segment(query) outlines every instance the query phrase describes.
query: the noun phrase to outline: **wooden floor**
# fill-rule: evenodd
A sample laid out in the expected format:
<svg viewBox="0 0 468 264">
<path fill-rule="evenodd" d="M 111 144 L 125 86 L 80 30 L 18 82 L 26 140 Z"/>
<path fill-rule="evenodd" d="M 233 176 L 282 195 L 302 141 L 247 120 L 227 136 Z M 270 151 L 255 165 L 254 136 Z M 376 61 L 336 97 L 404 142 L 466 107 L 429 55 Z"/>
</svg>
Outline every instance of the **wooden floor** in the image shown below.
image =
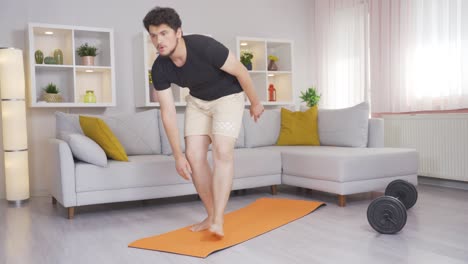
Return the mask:
<svg viewBox="0 0 468 264">
<path fill-rule="evenodd" d="M 204 259 L 126 247 L 129 243 L 137 239 L 163 233 L 192 224 L 204 218 L 202 203 L 193 196 L 152 200 L 145 203 L 131 202 L 81 207 L 77 209 L 75 219 L 69 221 L 66 217 L 67 211 L 60 205 L 53 206 L 50 197 L 34 197 L 22 208 L 11 208 L 6 201 L 0 201 L 0 263 L 11 264 L 98 263 L 102 264 L 133 263 L 243 263 L 410 263 L 468 263 L 468 191 L 425 185 L 419 185 L 419 201 L 408 213 L 408 225 L 397 235 L 379 235 L 367 224 L 366 211 L 371 199 L 369 194 L 358 195 L 348 198 L 346 207 L 337 207 L 336 197 L 324 193 L 310 192 L 293 187 L 279 186 L 277 197 L 325 201 L 327 205 L 298 220 L 246 242 L 215 253 Z M 231 196 L 227 211 L 237 210 L 261 197 L 270 197 L 269 188 L 259 188 Z"/>
</svg>

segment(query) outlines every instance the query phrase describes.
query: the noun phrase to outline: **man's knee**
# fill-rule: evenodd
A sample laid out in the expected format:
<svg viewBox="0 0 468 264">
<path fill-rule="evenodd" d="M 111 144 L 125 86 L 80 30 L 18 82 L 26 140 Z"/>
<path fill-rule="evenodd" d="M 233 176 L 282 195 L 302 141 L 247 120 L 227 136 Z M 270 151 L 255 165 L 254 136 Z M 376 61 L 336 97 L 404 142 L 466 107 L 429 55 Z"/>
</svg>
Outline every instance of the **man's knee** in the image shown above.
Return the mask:
<svg viewBox="0 0 468 264">
<path fill-rule="evenodd" d="M 228 162 L 233 160 L 233 152 L 234 146 L 232 142 L 230 142 L 231 138 L 226 140 L 217 140 L 213 145 L 214 159 L 221 161 L 225 161 Z"/>
<path fill-rule="evenodd" d="M 197 163 L 197 164 L 202 161 L 206 161 L 207 159 L 207 153 L 202 148 L 188 147 L 186 150 L 186 156 L 189 162 L 192 163 Z"/>
<path fill-rule="evenodd" d="M 185 154 L 190 163 L 203 161 L 207 159 L 207 155 L 208 147 L 210 140 L 208 136 L 189 136 L 191 137 L 186 137 L 186 152 Z"/>
</svg>

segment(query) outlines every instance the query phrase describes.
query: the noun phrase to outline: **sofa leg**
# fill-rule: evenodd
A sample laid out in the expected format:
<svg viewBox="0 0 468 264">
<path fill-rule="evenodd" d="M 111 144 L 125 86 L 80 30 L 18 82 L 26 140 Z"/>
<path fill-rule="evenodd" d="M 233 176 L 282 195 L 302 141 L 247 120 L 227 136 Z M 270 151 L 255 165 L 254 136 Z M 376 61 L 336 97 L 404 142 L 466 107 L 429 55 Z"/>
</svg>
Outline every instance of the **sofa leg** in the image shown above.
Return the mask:
<svg viewBox="0 0 468 264">
<path fill-rule="evenodd" d="M 277 186 L 276 185 L 272 185 L 271 187 L 271 191 L 272 195 L 276 195 L 277 193 Z"/>
<path fill-rule="evenodd" d="M 57 199 L 56 201 L 55 197 L 52 196 L 52 204 L 55 205 L 57 204 Z"/>
<path fill-rule="evenodd" d="M 346 205 L 346 196 L 344 195 L 338 195 L 338 206 L 341 207 L 345 207 Z"/>
<path fill-rule="evenodd" d="M 75 211 L 75 207 L 69 207 L 68 210 L 68 219 L 73 219 L 74 217 Z"/>
</svg>

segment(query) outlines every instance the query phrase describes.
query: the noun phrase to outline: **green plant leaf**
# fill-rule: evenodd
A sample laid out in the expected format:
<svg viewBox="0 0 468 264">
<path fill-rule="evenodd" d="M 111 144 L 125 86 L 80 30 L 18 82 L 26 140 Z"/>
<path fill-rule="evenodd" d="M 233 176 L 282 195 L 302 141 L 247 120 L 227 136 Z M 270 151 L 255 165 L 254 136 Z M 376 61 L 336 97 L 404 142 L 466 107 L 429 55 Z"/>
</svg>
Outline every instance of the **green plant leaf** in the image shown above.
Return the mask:
<svg viewBox="0 0 468 264">
<path fill-rule="evenodd" d="M 88 43 L 85 43 L 77 48 L 77 52 L 80 57 L 88 56 L 92 56 L 94 57 L 98 55 L 97 50 L 98 50 L 97 47 L 88 45 Z"/>
<path fill-rule="evenodd" d="M 308 88 L 305 92 L 301 91 L 300 99 L 302 99 L 302 102 L 306 102 L 307 106 L 312 107 L 318 104 L 320 100 L 321 96 L 316 91 L 314 87 L 310 87 L 312 88 Z"/>
<path fill-rule="evenodd" d="M 50 83 L 43 89 L 46 93 L 57 94 L 59 93 L 59 89 L 57 89 L 56 85 L 52 83 Z"/>
</svg>

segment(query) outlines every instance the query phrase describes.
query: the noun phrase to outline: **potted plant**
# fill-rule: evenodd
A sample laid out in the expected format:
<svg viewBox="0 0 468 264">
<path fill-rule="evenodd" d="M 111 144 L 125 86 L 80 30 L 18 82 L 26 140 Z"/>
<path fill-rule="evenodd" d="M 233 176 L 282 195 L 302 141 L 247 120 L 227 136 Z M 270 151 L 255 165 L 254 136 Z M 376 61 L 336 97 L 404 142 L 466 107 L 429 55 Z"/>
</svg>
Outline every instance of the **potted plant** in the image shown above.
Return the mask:
<svg viewBox="0 0 468 264">
<path fill-rule="evenodd" d="M 277 67 L 276 63 L 279 59 L 278 57 L 273 55 L 269 55 L 268 58 L 269 62 L 268 67 L 268 71 L 277 71 L 278 69 L 278 65 Z"/>
<path fill-rule="evenodd" d="M 241 62 L 248 70 L 252 70 L 252 65 L 253 53 L 249 51 L 242 51 L 241 54 L 240 58 Z"/>
<path fill-rule="evenodd" d="M 56 85 L 52 83 L 50 83 L 42 90 L 44 90 L 43 99 L 47 102 L 61 102 L 62 100 L 61 96 L 59 93 L 59 89 L 57 89 Z"/>
<path fill-rule="evenodd" d="M 312 107 L 318 104 L 320 100 L 321 96 L 321 95 L 318 94 L 314 86 L 310 88 L 308 88 L 305 93 L 302 90 L 301 93 L 300 99 L 301 99 L 306 103 L 308 107 Z"/>
<path fill-rule="evenodd" d="M 82 59 L 82 64 L 84 65 L 93 66 L 94 64 L 94 58 L 98 55 L 97 50 L 98 50 L 95 46 L 91 46 L 87 44 L 89 43 L 85 43 L 77 48 L 77 53 Z"/>
</svg>

